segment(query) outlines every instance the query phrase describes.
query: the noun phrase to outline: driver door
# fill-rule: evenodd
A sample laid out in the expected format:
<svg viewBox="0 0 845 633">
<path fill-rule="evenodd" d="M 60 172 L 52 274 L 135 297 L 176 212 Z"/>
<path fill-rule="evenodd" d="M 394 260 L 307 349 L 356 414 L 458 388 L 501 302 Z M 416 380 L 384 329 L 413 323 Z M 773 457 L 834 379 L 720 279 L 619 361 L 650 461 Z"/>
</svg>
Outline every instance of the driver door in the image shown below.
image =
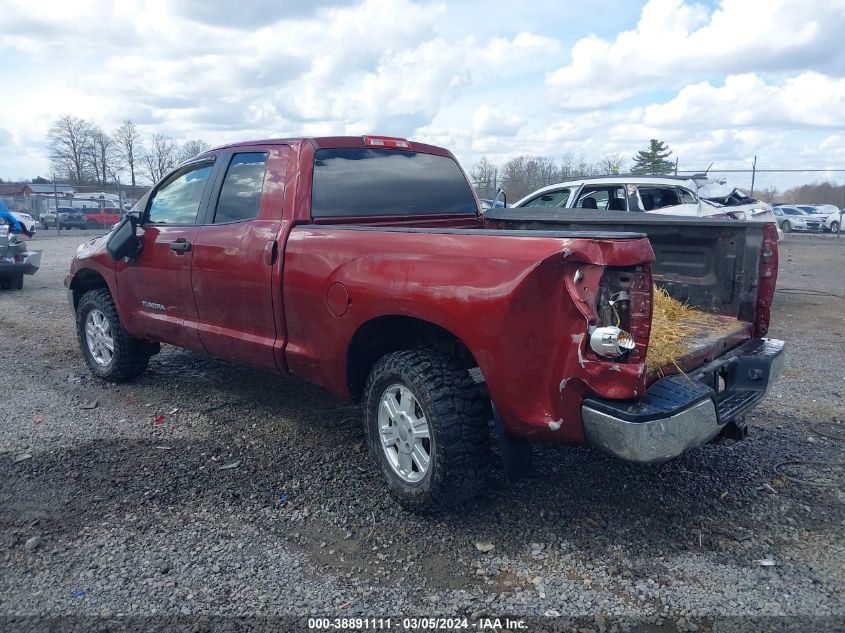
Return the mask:
<svg viewBox="0 0 845 633">
<path fill-rule="evenodd" d="M 199 230 L 198 217 L 207 204 L 211 181 L 216 174 L 214 156 L 182 166 L 160 182 L 150 194 L 141 220 L 142 250 L 137 258 L 127 263 L 122 261 L 116 264 L 117 287 L 122 309 L 122 318 L 128 331 L 137 337 L 148 338 L 191 349 L 203 349 L 197 333 L 198 316 L 191 284 L 191 271 L 193 243 Z"/>
</svg>

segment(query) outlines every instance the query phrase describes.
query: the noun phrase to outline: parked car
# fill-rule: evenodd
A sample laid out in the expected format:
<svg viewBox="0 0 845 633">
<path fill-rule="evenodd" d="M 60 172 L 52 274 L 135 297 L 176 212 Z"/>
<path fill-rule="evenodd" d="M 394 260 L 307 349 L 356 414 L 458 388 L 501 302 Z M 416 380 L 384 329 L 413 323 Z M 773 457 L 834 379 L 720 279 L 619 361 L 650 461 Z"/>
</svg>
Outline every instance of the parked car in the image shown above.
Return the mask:
<svg viewBox="0 0 845 633">
<path fill-rule="evenodd" d="M 289 139 L 235 144 L 211 150 L 168 173 L 110 233 L 80 245 L 65 281 L 83 358 L 93 375 L 116 383 L 138 377 L 163 342 L 251 365 L 282 376 L 298 376 L 344 398 L 362 402 L 363 425 L 370 454 L 390 493 L 411 510 L 462 502 L 479 492 L 492 460 L 492 422 L 507 465 L 528 441 L 592 445 L 628 461 L 664 461 L 720 435 L 745 436 L 744 414 L 762 399 L 783 365 L 782 342 L 766 338 L 777 273 L 777 239 L 774 224 L 662 216 L 584 212 L 574 219 L 558 209 L 491 209 L 483 216 L 468 179 L 448 150 L 399 138 L 365 136 Z M 653 282 L 691 305 L 721 314 L 719 331 L 694 330 L 688 352 L 663 365 L 647 367 Z M 615 185 L 583 192 L 597 202 L 616 199 Z M 679 184 L 651 186 L 678 195 Z M 331 433 L 332 421 L 323 419 L 319 432 Z M 624 192 L 636 200 L 638 186 Z"/>
<path fill-rule="evenodd" d="M 820 228 L 824 231 L 831 231 L 838 234 L 840 226 L 840 209 L 834 205 L 828 204 L 816 204 L 812 205 L 795 205 L 800 209 L 820 220 Z"/>
<path fill-rule="evenodd" d="M 21 225 L 25 234 L 29 237 L 35 236 L 36 231 L 36 223 L 33 217 L 28 213 L 24 211 L 9 211 L 18 221 Z"/>
<path fill-rule="evenodd" d="M 659 214 L 702 217 L 713 219 L 726 218 L 765 222 L 777 222 L 770 206 L 750 198 L 743 202 L 730 192 L 720 203 L 718 198 L 706 199 L 700 198 L 698 192 L 708 181 L 704 176 L 689 177 L 634 175 L 621 175 L 581 179 L 554 184 L 540 189 L 526 196 L 514 204 L 513 208 L 585 208 L 603 211 L 629 211 Z"/>
<path fill-rule="evenodd" d="M 792 205 L 778 205 L 773 208 L 774 215 L 778 218 L 779 225 L 784 233 L 788 233 L 792 231 L 806 232 L 807 231 L 819 231 L 822 223 L 820 219 L 809 214 L 800 208 Z"/>
<path fill-rule="evenodd" d="M 59 207 L 58 210 L 52 209 L 46 211 L 41 214 L 40 219 L 41 227 L 45 230 L 50 227 L 56 228 L 71 229 L 73 228 L 82 229 L 86 228 L 86 218 L 79 210 L 71 207 Z"/>
<path fill-rule="evenodd" d="M 741 212 L 746 220 L 752 220 L 772 222 L 776 221 L 771 205 L 750 196 L 724 178 L 710 178 L 705 174 L 699 174 L 691 177 L 698 187 L 697 192 L 702 201 L 706 204 L 717 208 L 730 211 L 736 214 Z"/>
</svg>

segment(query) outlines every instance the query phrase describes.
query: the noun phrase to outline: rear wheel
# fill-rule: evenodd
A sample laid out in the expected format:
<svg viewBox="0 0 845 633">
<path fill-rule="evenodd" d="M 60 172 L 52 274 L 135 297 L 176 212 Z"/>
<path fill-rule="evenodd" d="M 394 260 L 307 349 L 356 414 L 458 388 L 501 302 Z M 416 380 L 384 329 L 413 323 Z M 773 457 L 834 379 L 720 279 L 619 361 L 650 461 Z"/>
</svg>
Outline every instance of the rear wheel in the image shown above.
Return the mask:
<svg viewBox="0 0 845 633">
<path fill-rule="evenodd" d="M 491 455 L 488 400 L 466 371 L 450 356 L 427 350 L 393 352 L 379 360 L 371 371 L 365 390 L 365 432 L 370 453 L 393 496 L 408 509 L 418 511 L 453 505 L 475 496 L 484 485 Z"/>
<path fill-rule="evenodd" d="M 81 349 L 87 365 L 92 373 L 99 377 L 112 382 L 121 382 L 130 380 L 140 375 L 147 367 L 152 351 L 152 346 L 144 341 L 133 337 L 127 333 L 120 322 L 117 311 L 108 289 L 97 289 L 88 292 L 81 297 L 77 311 L 77 331 Z"/>
<path fill-rule="evenodd" d="M 788 233 L 792 231 L 792 227 L 791 223 L 787 220 L 786 220 L 782 222 L 781 227 L 784 233 Z"/>
</svg>

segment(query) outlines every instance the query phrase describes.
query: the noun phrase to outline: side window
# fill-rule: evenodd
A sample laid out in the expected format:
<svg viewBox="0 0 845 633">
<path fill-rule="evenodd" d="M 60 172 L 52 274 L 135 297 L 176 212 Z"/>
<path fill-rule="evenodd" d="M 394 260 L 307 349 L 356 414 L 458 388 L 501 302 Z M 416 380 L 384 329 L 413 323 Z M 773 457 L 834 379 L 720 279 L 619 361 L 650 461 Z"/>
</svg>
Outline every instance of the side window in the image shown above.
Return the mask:
<svg viewBox="0 0 845 633">
<path fill-rule="evenodd" d="M 570 189 L 565 189 L 557 191 L 549 192 L 536 197 L 530 200 L 522 206 L 536 208 L 565 207 L 570 195 Z"/>
<path fill-rule="evenodd" d="M 202 162 L 189 165 L 173 173 L 154 193 L 151 201 L 147 218 L 150 223 L 157 224 L 195 224 L 200 203 L 205 186 L 213 167 L 213 162 Z"/>
<path fill-rule="evenodd" d="M 614 189 L 594 189 L 590 190 L 586 190 L 581 196 L 576 206 L 578 208 L 603 210 L 607 210 L 611 197 L 610 192 Z"/>
<path fill-rule="evenodd" d="M 264 152 L 235 153 L 231 159 L 225 176 L 218 200 L 214 216 L 213 223 L 217 224 L 251 220 L 258 216 L 268 154 Z"/>
<path fill-rule="evenodd" d="M 681 204 L 696 204 L 697 200 L 694 194 L 688 190 L 679 187 L 678 191 L 680 196 Z"/>
</svg>

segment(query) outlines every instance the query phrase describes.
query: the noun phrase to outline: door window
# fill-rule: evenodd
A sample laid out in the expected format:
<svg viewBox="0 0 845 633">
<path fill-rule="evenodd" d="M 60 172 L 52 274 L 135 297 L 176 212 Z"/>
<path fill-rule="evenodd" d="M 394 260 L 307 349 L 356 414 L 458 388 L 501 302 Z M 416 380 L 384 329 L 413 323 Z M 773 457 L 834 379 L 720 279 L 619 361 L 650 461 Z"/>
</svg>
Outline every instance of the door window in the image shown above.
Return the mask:
<svg viewBox="0 0 845 633">
<path fill-rule="evenodd" d="M 697 202 L 695 195 L 690 191 L 683 188 L 678 189 L 680 196 L 681 204 L 696 204 Z"/>
<path fill-rule="evenodd" d="M 152 198 L 147 216 L 148 222 L 155 224 L 195 224 L 197 215 L 205 186 L 213 167 L 213 162 L 202 162 L 189 165 L 175 172 L 157 189 Z"/>
<path fill-rule="evenodd" d="M 585 187 L 582 191 L 575 208 L 595 209 L 600 210 L 608 210 L 609 206 L 613 210 L 624 210 L 624 207 L 620 209 L 611 206 L 612 201 L 620 199 L 617 196 L 622 196 L 621 200 L 624 201 L 624 189 L 616 186 L 608 186 L 604 187 Z"/>
<path fill-rule="evenodd" d="M 564 189 L 556 191 L 548 192 L 533 198 L 521 206 L 535 208 L 565 207 L 570 195 L 570 189 Z"/>
<path fill-rule="evenodd" d="M 235 153 L 231 159 L 222 185 L 215 212 L 213 223 L 218 224 L 252 220 L 258 216 L 268 154 L 264 152 Z"/>
</svg>

